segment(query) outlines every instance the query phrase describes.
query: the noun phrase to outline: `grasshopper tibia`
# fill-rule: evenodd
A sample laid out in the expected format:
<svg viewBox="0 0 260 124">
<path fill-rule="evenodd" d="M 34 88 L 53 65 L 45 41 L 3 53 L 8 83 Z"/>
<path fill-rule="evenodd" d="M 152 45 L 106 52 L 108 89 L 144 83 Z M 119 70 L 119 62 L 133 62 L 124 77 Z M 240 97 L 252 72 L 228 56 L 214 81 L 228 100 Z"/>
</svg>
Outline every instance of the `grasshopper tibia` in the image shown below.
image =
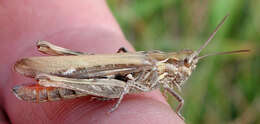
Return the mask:
<svg viewBox="0 0 260 124">
<path fill-rule="evenodd" d="M 176 92 L 171 88 L 170 87 L 166 85 L 167 86 L 164 86 L 165 89 L 173 96 L 174 96 L 179 103 L 179 105 L 177 107 L 176 112 L 179 117 L 184 120 L 184 118 L 181 114 L 181 112 L 180 112 L 184 104 L 184 99 Z"/>
<path fill-rule="evenodd" d="M 123 99 L 124 95 L 128 93 L 129 91 L 129 85 L 131 85 L 135 80 L 131 74 L 129 74 L 128 73 L 127 78 L 129 78 L 129 79 L 126 84 L 122 92 L 121 93 L 119 98 L 117 102 L 114 106 L 109 112 L 110 113 L 114 111 L 118 108 L 120 104 Z"/>
</svg>

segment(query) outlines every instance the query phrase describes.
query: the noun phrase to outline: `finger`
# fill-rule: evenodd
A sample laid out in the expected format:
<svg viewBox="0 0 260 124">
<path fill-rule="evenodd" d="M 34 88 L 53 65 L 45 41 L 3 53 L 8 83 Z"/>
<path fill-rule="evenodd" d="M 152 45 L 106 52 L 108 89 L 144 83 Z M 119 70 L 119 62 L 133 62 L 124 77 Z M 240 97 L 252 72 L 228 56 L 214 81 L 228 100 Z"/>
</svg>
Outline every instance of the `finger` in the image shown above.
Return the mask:
<svg viewBox="0 0 260 124">
<path fill-rule="evenodd" d="M 52 43 L 78 51 L 84 51 L 90 53 L 115 53 L 119 47 L 125 47 L 131 50 L 131 46 L 125 40 L 120 30 L 112 28 L 117 26 L 115 23 L 107 23 L 111 21 L 112 17 L 110 13 L 101 13 L 101 7 L 97 9 L 93 8 L 90 10 L 98 12 L 94 14 L 85 14 L 90 16 L 87 18 L 83 18 L 81 14 L 75 18 L 75 14 L 71 16 L 68 8 L 64 9 L 62 6 L 49 7 L 49 4 L 44 3 L 40 5 L 43 8 L 51 8 L 45 13 L 40 10 L 36 11 L 43 14 L 37 18 L 28 16 L 24 12 L 22 18 L 13 20 L 19 20 L 14 27 L 7 26 L 12 24 L 7 24 L 0 36 L 6 42 L 1 45 L 1 53 L 2 57 L 1 64 L 1 100 L 3 100 L 3 104 L 1 104 L 7 113 L 12 123 L 60 123 L 58 122 L 67 123 L 72 122 L 72 121 L 80 123 L 94 122 L 104 122 L 106 121 L 116 123 L 116 121 L 121 121 L 130 122 L 139 121 L 146 122 L 150 120 L 157 122 L 164 120 L 168 120 L 170 124 L 175 120 L 180 122 L 174 112 L 169 109 L 170 108 L 159 92 L 146 93 L 141 95 L 130 95 L 125 98 L 117 111 L 107 116 L 105 113 L 113 106 L 114 102 L 91 101 L 89 97 L 85 97 L 77 99 L 38 104 L 34 103 L 30 103 L 18 100 L 10 91 L 12 87 L 18 84 L 36 82 L 33 80 L 19 75 L 12 70 L 12 67 L 16 60 L 23 57 L 35 56 L 38 55 L 34 46 L 36 40 L 56 41 Z M 30 25 L 26 26 L 26 31 L 23 26 L 29 22 L 23 18 L 30 17 Z M 107 15 L 105 21 L 101 18 L 96 18 L 100 14 Z M 89 22 L 88 19 L 95 17 L 95 19 Z M 156 114 L 152 115 L 152 113 L 156 113 L 159 111 L 160 114 Z M 143 116 L 135 113 L 142 113 Z M 85 21 L 85 24 L 79 23 Z M 94 23 L 98 21 L 98 25 Z M 126 119 L 127 116 L 132 117 Z M 59 9 L 54 10 L 55 7 Z M 9 35 L 4 36 L 6 33 Z M 10 16 L 12 14 L 6 14 Z M 42 39 L 37 38 L 42 37 Z"/>
<path fill-rule="evenodd" d="M 107 113 L 116 102 L 100 101 L 91 101 L 89 97 L 85 97 L 73 100 L 67 100 L 55 102 L 47 103 L 40 103 L 40 104 L 24 102 L 17 99 L 11 94 L 7 94 L 10 99 L 6 99 L 11 103 L 7 105 L 9 115 L 12 115 L 11 119 L 20 122 L 31 122 L 37 120 L 40 122 L 44 121 L 52 123 L 56 122 L 65 123 L 75 122 L 79 123 L 83 123 L 90 122 L 88 123 L 99 122 L 122 122 L 126 121 L 133 122 L 137 121 L 140 122 L 144 122 L 148 121 L 152 119 L 156 122 L 160 121 L 164 122 L 171 122 L 178 121 L 178 117 L 176 115 L 167 104 L 159 92 L 154 92 L 150 93 L 142 94 L 140 95 L 126 96 L 122 103 L 117 111 L 107 115 Z M 21 83 L 27 81 L 29 80 L 21 76 L 17 76 L 16 73 L 13 78 L 15 82 Z M 20 118 L 12 118 L 17 116 L 25 115 Z M 98 49 L 104 50 L 101 45 Z M 65 43 L 64 41 L 59 43 Z M 109 46 L 108 44 L 103 46 Z M 85 46 L 84 44 L 80 46 Z M 81 49 L 80 47 L 76 49 Z M 83 44 L 87 42 L 81 43 Z M 111 46 L 112 47 L 116 45 Z M 87 48 L 82 49 L 88 49 Z"/>
</svg>

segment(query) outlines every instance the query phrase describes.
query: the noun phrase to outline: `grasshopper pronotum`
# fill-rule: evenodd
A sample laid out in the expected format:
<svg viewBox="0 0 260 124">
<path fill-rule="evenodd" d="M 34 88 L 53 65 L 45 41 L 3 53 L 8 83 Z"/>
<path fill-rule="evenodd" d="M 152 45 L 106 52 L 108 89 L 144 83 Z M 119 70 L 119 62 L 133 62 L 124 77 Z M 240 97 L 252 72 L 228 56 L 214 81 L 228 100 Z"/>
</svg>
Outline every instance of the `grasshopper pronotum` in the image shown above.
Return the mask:
<svg viewBox="0 0 260 124">
<path fill-rule="evenodd" d="M 124 48 L 120 48 L 116 54 L 92 54 L 77 52 L 54 45 L 45 41 L 40 41 L 36 43 L 39 51 L 49 55 L 53 55 L 55 56 L 23 58 L 17 61 L 14 67 L 16 71 L 28 77 L 35 78 L 38 82 L 38 84 L 20 85 L 13 88 L 13 93 L 20 99 L 32 102 L 42 102 L 73 98 L 89 95 L 109 99 L 119 98 L 117 102 L 110 112 L 116 110 L 121 102 L 125 94 L 147 92 L 162 87 L 177 99 L 179 102 L 177 109 L 177 114 L 182 118 L 180 111 L 184 103 L 184 101 L 180 95 L 174 90 L 175 86 L 179 91 L 184 83 L 190 76 L 192 72 L 196 67 L 197 62 L 201 59 L 212 54 L 201 56 L 198 55 L 209 43 L 228 16 L 226 16 L 217 27 L 206 42 L 197 51 L 188 50 L 184 50 L 177 52 L 173 52 L 167 53 L 158 51 L 138 52 L 127 52 Z M 236 51 L 215 53 L 216 54 L 227 54 L 244 52 L 248 52 L 250 50 L 240 50 Z"/>
</svg>

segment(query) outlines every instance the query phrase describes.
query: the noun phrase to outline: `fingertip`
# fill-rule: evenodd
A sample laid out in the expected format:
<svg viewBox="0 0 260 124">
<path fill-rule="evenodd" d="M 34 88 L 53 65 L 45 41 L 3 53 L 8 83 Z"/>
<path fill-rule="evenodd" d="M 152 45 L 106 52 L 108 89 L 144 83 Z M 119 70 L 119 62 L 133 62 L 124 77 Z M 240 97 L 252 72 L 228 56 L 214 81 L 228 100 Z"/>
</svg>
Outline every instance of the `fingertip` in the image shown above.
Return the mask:
<svg viewBox="0 0 260 124">
<path fill-rule="evenodd" d="M 184 124 L 184 121 L 173 111 L 172 110 L 170 106 L 157 100 L 149 98 L 143 97 L 128 97 L 121 103 L 118 109 L 114 112 L 108 115 L 103 113 L 105 110 L 109 110 L 113 106 L 109 105 L 101 108 L 99 108 L 92 114 L 96 115 L 94 120 L 99 120 L 100 123 L 143 123 L 156 124 L 161 123 L 166 124 L 170 124 L 174 123 L 179 124 Z M 104 114 L 99 114 L 102 113 Z"/>
<path fill-rule="evenodd" d="M 123 100 L 117 109 L 113 112 L 108 114 L 108 112 L 113 106 L 117 101 L 117 99 L 116 99 L 109 101 L 98 101 L 89 103 L 85 106 L 79 105 L 85 103 L 81 103 L 77 106 L 83 106 L 81 107 L 82 108 L 78 107 L 73 108 L 73 112 L 69 113 L 66 114 L 66 118 L 67 122 L 86 123 L 125 123 L 136 123 L 141 124 L 143 123 L 156 124 L 160 123 L 165 124 L 173 124 L 171 123 L 180 124 L 184 124 L 184 122 L 172 109 L 168 104 L 161 101 L 156 98 L 152 98 L 146 95 L 127 95 Z"/>
</svg>

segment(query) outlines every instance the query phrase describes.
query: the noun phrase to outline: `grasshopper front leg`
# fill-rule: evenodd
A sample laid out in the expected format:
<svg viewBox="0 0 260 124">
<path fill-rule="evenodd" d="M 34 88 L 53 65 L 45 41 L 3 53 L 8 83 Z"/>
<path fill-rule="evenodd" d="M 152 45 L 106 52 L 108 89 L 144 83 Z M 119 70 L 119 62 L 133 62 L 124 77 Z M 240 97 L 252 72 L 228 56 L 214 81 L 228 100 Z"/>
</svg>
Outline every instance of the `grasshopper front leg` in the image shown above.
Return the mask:
<svg viewBox="0 0 260 124">
<path fill-rule="evenodd" d="M 183 120 L 184 120 L 184 118 L 181 114 L 180 112 L 184 104 L 184 99 L 175 91 L 173 91 L 175 90 L 171 88 L 167 85 L 164 85 L 164 87 L 167 91 L 171 93 L 171 95 L 173 95 L 179 103 L 179 104 L 176 110 L 177 115 Z"/>
</svg>

